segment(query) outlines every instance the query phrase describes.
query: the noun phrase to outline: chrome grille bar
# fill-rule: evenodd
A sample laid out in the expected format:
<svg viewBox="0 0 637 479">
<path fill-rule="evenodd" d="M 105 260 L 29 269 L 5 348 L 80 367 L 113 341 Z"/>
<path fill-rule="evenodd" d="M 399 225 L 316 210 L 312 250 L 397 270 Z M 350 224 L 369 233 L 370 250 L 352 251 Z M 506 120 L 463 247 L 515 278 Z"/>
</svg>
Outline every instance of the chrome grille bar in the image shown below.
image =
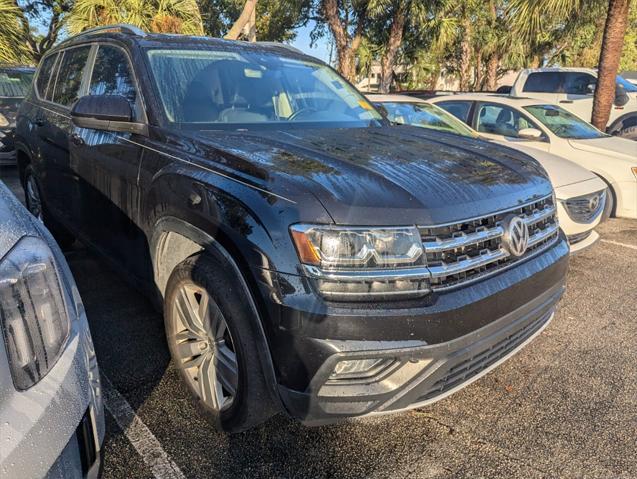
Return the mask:
<svg viewBox="0 0 637 479">
<path fill-rule="evenodd" d="M 545 228 L 541 230 L 530 236 L 528 244 L 528 248 L 531 248 L 540 243 L 548 239 L 552 236 L 557 234 L 559 230 L 559 225 L 556 223 L 552 223 Z"/>
<path fill-rule="evenodd" d="M 504 233 L 503 227 L 498 226 L 490 229 L 484 229 L 468 234 L 462 234 L 449 239 L 444 240 L 426 241 L 422 243 L 426 253 L 437 253 L 457 249 L 464 248 L 473 244 L 484 242 L 501 237 Z"/>
<path fill-rule="evenodd" d="M 501 248 L 493 251 L 487 251 L 475 257 L 463 259 L 451 264 L 444 264 L 440 266 L 430 266 L 429 268 L 432 278 L 441 278 L 458 274 L 485 266 L 491 263 L 507 258 L 510 254 L 505 250 Z"/>
<path fill-rule="evenodd" d="M 556 210 L 554 206 L 546 206 L 541 210 L 535 211 L 531 214 L 522 218 L 527 225 L 527 226 L 531 226 L 540 222 L 548 219 L 552 217 L 556 214 Z"/>
</svg>

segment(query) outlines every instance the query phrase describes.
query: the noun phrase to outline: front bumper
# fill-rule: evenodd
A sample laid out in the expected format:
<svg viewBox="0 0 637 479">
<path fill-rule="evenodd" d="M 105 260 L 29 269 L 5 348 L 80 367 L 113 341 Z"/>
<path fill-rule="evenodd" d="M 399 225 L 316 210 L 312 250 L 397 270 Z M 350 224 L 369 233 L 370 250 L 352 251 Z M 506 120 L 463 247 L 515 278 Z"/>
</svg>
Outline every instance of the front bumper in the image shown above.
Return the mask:
<svg viewBox="0 0 637 479">
<path fill-rule="evenodd" d="M 569 246 L 563 237 L 555 246 L 528 261 L 471 285 L 435 295 L 419 302 L 358 305 L 327 304 L 310 300 L 314 297 L 302 287 L 302 278 L 269 274 L 261 280 L 262 292 L 269 291 L 269 317 L 275 320 L 267 329 L 280 398 L 289 414 L 307 424 L 315 425 L 338 421 L 348 417 L 387 413 L 417 407 L 442 398 L 476 379 L 513 354 L 547 325 L 563 292 L 569 253 Z M 387 366 L 370 378 L 350 380 L 330 378 L 338 362 L 343 360 L 388 358 Z"/>
</svg>

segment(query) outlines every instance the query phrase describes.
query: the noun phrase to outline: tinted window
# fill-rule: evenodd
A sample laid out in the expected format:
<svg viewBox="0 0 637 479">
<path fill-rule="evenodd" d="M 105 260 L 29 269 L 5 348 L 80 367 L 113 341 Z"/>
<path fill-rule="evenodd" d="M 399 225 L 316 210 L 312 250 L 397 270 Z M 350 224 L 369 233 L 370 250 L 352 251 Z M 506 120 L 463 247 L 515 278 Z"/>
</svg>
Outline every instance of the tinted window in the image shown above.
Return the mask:
<svg viewBox="0 0 637 479">
<path fill-rule="evenodd" d="M 470 109 L 471 109 L 471 102 L 452 101 L 448 102 L 440 102 L 436 104 L 457 118 L 466 123 L 468 122 Z"/>
<path fill-rule="evenodd" d="M 36 87 L 38 94 L 42 99 L 46 97 L 48 83 L 52 73 L 56 58 L 57 58 L 57 54 L 54 54 L 47 57 L 42 61 L 37 77 L 36 83 Z"/>
<path fill-rule="evenodd" d="M 385 102 L 381 104 L 386 110 L 388 120 L 394 123 L 409 125 L 451 133 L 473 138 L 478 137 L 470 128 L 453 116 L 436 106 L 426 103 L 420 102 L 416 103 L 400 102 Z"/>
<path fill-rule="evenodd" d="M 128 99 L 133 109 L 135 109 L 137 99 L 137 95 L 134 80 L 126 54 L 121 49 L 110 46 L 100 46 L 97 53 L 96 57 L 89 89 L 89 95 L 120 95 Z"/>
<path fill-rule="evenodd" d="M 207 128 L 201 124 L 214 124 L 214 128 L 255 128 L 269 125 L 278 128 L 281 124 L 365 127 L 375 124 L 382 117 L 361 95 L 329 67 L 312 61 L 292 59 L 273 54 L 247 50 L 238 51 L 192 50 L 149 50 L 148 55 L 152 71 L 167 118 L 171 122 L 189 124 L 193 128 Z"/>
<path fill-rule="evenodd" d="M 8 70 L 0 70 L 0 97 L 24 97 L 28 91 L 34 76 L 33 72 L 18 70 Z"/>
<path fill-rule="evenodd" d="M 564 93 L 575 95 L 593 95 L 596 83 L 596 78 L 588 73 L 572 72 L 564 73 Z"/>
<path fill-rule="evenodd" d="M 529 75 L 525 83 L 523 90 L 525 92 L 548 93 L 556 93 L 560 92 L 562 76 L 562 74 L 558 72 L 536 72 Z"/>
<path fill-rule="evenodd" d="M 617 84 L 618 86 L 622 86 L 626 92 L 637 92 L 637 85 L 631 83 L 622 77 L 618 75 L 616 78 Z"/>
<path fill-rule="evenodd" d="M 57 80 L 53 97 L 53 102 L 66 106 L 70 106 L 77 100 L 79 93 L 82 80 L 82 76 L 88 57 L 90 46 L 84 46 L 64 51 L 60 66 Z"/>
<path fill-rule="evenodd" d="M 606 136 L 601 132 L 588 123 L 569 112 L 555 105 L 533 105 L 524 108 L 528 111 L 548 128 L 558 137 L 572 139 L 587 139 L 598 138 Z"/>
<path fill-rule="evenodd" d="M 521 129 L 530 128 L 538 128 L 533 123 L 515 109 L 501 105 L 490 104 L 480 105 L 478 114 L 477 129 L 480 132 L 511 137 L 518 137 L 518 133 Z"/>
</svg>

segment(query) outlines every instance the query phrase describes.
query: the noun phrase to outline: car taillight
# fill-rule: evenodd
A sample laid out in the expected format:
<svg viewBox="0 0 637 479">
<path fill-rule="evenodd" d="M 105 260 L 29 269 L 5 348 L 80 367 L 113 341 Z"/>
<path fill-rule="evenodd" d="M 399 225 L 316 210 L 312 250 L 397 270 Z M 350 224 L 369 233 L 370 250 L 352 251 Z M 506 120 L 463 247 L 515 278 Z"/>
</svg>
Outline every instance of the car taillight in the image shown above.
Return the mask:
<svg viewBox="0 0 637 479">
<path fill-rule="evenodd" d="M 33 237 L 26 237 L 19 241 L 13 248 L 0 262 L 0 322 L 14 385 L 19 390 L 28 389 L 41 380 L 53 367 L 66 345 L 71 326 L 67 307 L 53 254 L 45 242 Z"/>
</svg>

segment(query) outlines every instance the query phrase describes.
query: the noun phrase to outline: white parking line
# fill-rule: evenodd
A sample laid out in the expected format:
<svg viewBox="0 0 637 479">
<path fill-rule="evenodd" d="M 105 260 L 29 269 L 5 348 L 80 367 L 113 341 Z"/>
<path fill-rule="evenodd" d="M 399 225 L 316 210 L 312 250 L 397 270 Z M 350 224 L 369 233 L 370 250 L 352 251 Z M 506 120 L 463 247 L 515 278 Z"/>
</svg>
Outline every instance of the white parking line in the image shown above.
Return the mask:
<svg viewBox="0 0 637 479">
<path fill-rule="evenodd" d="M 618 242 L 611 240 L 602 239 L 601 242 L 611 244 L 613 245 L 625 247 L 630 249 L 637 250 L 637 246 Z"/>
<path fill-rule="evenodd" d="M 103 389 L 105 406 L 122 430 L 130 442 L 151 470 L 155 479 L 185 479 L 184 474 L 163 449 L 159 441 L 137 415 L 125 398 L 116 390 L 108 378 L 102 372 L 101 379 Z"/>
</svg>

